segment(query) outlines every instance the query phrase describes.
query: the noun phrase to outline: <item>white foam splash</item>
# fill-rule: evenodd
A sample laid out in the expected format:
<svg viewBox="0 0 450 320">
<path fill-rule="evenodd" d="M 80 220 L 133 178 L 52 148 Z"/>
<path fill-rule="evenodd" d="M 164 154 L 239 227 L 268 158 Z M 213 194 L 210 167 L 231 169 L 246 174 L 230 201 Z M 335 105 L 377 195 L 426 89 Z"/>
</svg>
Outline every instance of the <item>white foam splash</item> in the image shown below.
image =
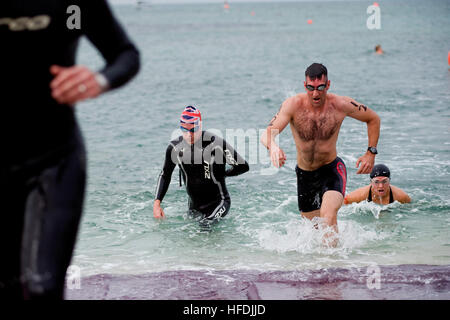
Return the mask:
<svg viewBox="0 0 450 320">
<path fill-rule="evenodd" d="M 390 209 L 398 207 L 401 204 L 397 201 L 392 202 L 394 203 L 383 205 L 377 204 L 373 202 L 362 201 L 358 203 L 353 203 L 349 205 L 344 206 L 340 211 L 340 215 L 343 216 L 359 215 L 363 215 L 369 212 L 372 213 L 373 217 L 378 220 L 382 217 L 384 213 L 388 212 Z"/>
<path fill-rule="evenodd" d="M 330 232 L 330 228 L 322 228 L 319 220 L 316 218 L 312 220 L 304 219 L 288 222 L 283 229 L 277 231 L 270 227 L 258 231 L 255 236 L 260 246 L 266 250 L 275 251 L 279 253 L 294 252 L 305 254 L 341 254 L 348 255 L 354 249 L 366 246 L 370 242 L 383 239 L 385 235 L 377 232 L 368 226 L 364 226 L 353 221 L 338 221 L 338 232 L 337 236 L 338 244 L 335 248 L 329 247 L 323 243 L 324 235 Z M 318 223 L 319 229 L 315 228 L 315 223 Z"/>
</svg>

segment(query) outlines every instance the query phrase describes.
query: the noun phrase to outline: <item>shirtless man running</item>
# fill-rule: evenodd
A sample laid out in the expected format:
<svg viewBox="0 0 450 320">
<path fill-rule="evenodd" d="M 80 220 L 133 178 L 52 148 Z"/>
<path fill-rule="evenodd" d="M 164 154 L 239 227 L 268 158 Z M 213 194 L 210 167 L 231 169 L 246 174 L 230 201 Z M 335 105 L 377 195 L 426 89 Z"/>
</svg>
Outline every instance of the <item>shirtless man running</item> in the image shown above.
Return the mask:
<svg viewBox="0 0 450 320">
<path fill-rule="evenodd" d="M 344 162 L 337 155 L 336 145 L 341 124 L 346 116 L 354 118 L 367 124 L 368 134 L 368 150 L 356 161 L 357 174 L 366 174 L 370 173 L 374 165 L 380 127 L 380 118 L 375 112 L 362 104 L 348 97 L 327 93 L 330 86 L 326 67 L 321 64 L 314 63 L 305 70 L 305 80 L 304 85 L 307 93 L 301 93 L 287 99 L 283 103 L 278 113 L 274 116 L 260 140 L 269 150 L 271 160 L 275 167 L 282 167 L 286 160 L 285 152 L 275 143 L 275 138 L 289 123 L 297 150 L 297 165 L 298 203 L 302 216 L 311 219 L 315 217 L 320 217 L 325 225 L 331 227 L 333 231 L 327 232 L 324 236 L 324 242 L 333 247 L 337 245 L 337 238 L 332 236 L 338 232 L 337 223 L 337 213 L 343 203 L 347 174 Z"/>
</svg>

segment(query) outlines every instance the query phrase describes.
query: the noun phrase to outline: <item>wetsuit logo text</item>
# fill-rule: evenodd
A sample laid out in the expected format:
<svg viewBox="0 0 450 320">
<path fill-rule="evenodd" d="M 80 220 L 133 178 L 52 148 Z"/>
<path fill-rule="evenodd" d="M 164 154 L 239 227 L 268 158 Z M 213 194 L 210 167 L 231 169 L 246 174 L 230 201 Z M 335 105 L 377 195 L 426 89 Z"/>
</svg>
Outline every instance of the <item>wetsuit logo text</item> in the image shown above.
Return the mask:
<svg viewBox="0 0 450 320">
<path fill-rule="evenodd" d="M 236 161 L 231 153 L 228 149 L 225 149 L 226 159 L 227 157 L 228 163 L 230 163 L 232 165 L 237 165 L 237 161 Z"/>
<path fill-rule="evenodd" d="M 226 211 L 226 207 L 224 205 L 215 215 L 214 217 L 215 219 L 220 218 L 225 211 Z"/>
<path fill-rule="evenodd" d="M 206 161 L 204 161 L 204 167 L 205 175 L 205 179 L 211 179 L 210 172 L 210 164 Z"/>
<path fill-rule="evenodd" d="M 30 31 L 34 31 L 43 29 L 47 28 L 51 20 L 50 16 L 46 15 L 40 15 L 33 17 L 29 17 L 7 18 L 0 18 L 0 25 L 7 25 L 10 31 L 23 31 L 27 30 Z"/>
</svg>

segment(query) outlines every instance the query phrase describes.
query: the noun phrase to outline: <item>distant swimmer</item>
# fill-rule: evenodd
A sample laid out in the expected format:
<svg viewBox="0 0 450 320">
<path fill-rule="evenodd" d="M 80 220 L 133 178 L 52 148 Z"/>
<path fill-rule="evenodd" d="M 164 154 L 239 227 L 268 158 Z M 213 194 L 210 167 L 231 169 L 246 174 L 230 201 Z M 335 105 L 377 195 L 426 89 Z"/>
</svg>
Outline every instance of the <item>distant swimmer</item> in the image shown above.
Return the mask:
<svg viewBox="0 0 450 320">
<path fill-rule="evenodd" d="M 354 118 L 367 124 L 368 134 L 368 147 L 366 153 L 357 160 L 355 167 L 359 167 L 357 174 L 367 174 L 371 172 L 374 164 L 380 128 L 380 118 L 373 110 L 349 97 L 327 93 L 330 86 L 325 65 L 314 63 L 306 69 L 304 86 L 307 92 L 298 94 L 285 100 L 262 136 L 261 141 L 269 150 L 272 163 L 276 167 L 281 167 L 286 161 L 285 153 L 275 142 L 275 138 L 289 123 L 297 151 L 297 179 L 298 205 L 302 215 L 307 218 L 321 217 L 327 226 L 332 227 L 337 234 L 337 213 L 343 202 L 347 177 L 346 167 L 343 160 L 337 156 L 336 144 L 341 124 L 346 116 Z M 334 240 L 327 240 L 332 234 L 327 232 L 323 240 L 332 246 L 338 243 Z"/>
<path fill-rule="evenodd" d="M 0 66 L 2 81 L 0 134 L 2 154 L 0 161 L 0 190 L 2 210 L 2 230 L 0 234 L 0 299 L 63 299 L 67 268 L 70 264 L 82 214 L 86 181 L 86 155 L 84 141 L 77 123 L 74 106 L 78 101 L 96 97 L 106 91 L 122 86 L 136 75 L 140 65 L 139 52 L 114 16 L 105 0 L 60 1 L 48 0 L 1 0 L 0 5 Z M 76 63 L 76 52 L 82 35 L 87 38 L 105 59 L 105 65 L 98 73 Z"/>
<path fill-rule="evenodd" d="M 380 55 L 384 54 L 384 52 L 382 48 L 381 49 L 381 44 L 380 46 L 379 44 L 375 46 L 375 53 Z"/>
<path fill-rule="evenodd" d="M 383 164 L 376 164 L 370 174 L 371 183 L 367 186 L 355 190 L 347 195 L 344 200 L 344 204 L 350 204 L 356 202 L 360 202 L 365 200 L 379 204 L 388 204 L 397 201 L 401 203 L 409 203 L 411 200 L 407 193 L 401 189 L 390 184 L 390 171 L 388 167 Z"/>
<path fill-rule="evenodd" d="M 225 178 L 242 174 L 249 170 L 249 165 L 225 140 L 207 131 L 202 131 L 201 112 L 195 106 L 187 106 L 181 114 L 180 125 L 183 135 L 170 142 L 167 148 L 163 168 L 159 176 L 156 189 L 156 198 L 154 202 L 153 212 L 155 218 L 161 218 L 165 216 L 161 203 L 169 187 L 172 173 L 176 165 L 179 165 L 181 175 L 186 186 L 186 190 L 189 197 L 189 214 L 194 217 L 199 217 L 201 225 L 209 225 L 226 216 L 230 209 L 231 199 L 226 187 Z M 227 169 L 226 164 L 232 166 Z"/>
</svg>

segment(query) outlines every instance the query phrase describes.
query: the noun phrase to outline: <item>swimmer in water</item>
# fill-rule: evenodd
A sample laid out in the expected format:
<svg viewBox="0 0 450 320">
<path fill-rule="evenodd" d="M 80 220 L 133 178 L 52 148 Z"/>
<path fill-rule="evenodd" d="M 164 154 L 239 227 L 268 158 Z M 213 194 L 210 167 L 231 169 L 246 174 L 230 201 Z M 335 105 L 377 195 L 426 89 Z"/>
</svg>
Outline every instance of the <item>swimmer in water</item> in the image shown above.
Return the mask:
<svg viewBox="0 0 450 320">
<path fill-rule="evenodd" d="M 381 49 L 381 45 L 377 44 L 379 45 L 376 45 L 375 49 L 375 53 L 379 55 L 385 54 L 384 53 L 384 52 L 382 48 Z"/>
<path fill-rule="evenodd" d="M 379 204 L 389 204 L 395 201 L 402 203 L 409 203 L 411 200 L 407 193 L 401 189 L 390 184 L 390 171 L 388 167 L 383 164 L 376 164 L 370 174 L 371 183 L 367 186 L 355 190 L 347 195 L 344 199 L 344 204 L 348 204 L 360 202 L 365 200 Z"/>
<path fill-rule="evenodd" d="M 86 155 L 84 143 L 75 114 L 75 104 L 81 100 L 94 98 L 107 91 L 120 87 L 134 77 L 139 69 L 139 52 L 114 16 L 105 0 L 58 1 L 50 0 L 1 0 L 0 5 L 0 66 L 2 81 L 0 138 L 2 151 L 0 163 L 0 191 L 2 207 L 2 223 L 3 229 L 0 233 L 0 299 L 64 299 L 66 272 L 70 264 L 82 214 L 86 180 Z M 76 64 L 76 52 L 81 36 L 87 38 L 105 59 L 105 66 L 97 72 Z"/>
<path fill-rule="evenodd" d="M 169 187 L 172 173 L 176 165 L 181 169 L 180 173 L 186 186 L 186 190 L 189 198 L 189 215 L 193 217 L 199 217 L 201 226 L 207 226 L 223 218 L 230 211 L 231 199 L 226 187 L 225 178 L 242 174 L 249 170 L 249 165 L 225 140 L 207 131 L 202 131 L 201 113 L 195 106 L 187 106 L 181 114 L 180 125 L 183 135 L 170 142 L 167 148 L 163 168 L 159 176 L 157 184 L 153 210 L 154 217 L 158 219 L 166 217 L 161 207 L 161 203 Z M 232 168 L 226 169 L 226 163 Z"/>
</svg>

